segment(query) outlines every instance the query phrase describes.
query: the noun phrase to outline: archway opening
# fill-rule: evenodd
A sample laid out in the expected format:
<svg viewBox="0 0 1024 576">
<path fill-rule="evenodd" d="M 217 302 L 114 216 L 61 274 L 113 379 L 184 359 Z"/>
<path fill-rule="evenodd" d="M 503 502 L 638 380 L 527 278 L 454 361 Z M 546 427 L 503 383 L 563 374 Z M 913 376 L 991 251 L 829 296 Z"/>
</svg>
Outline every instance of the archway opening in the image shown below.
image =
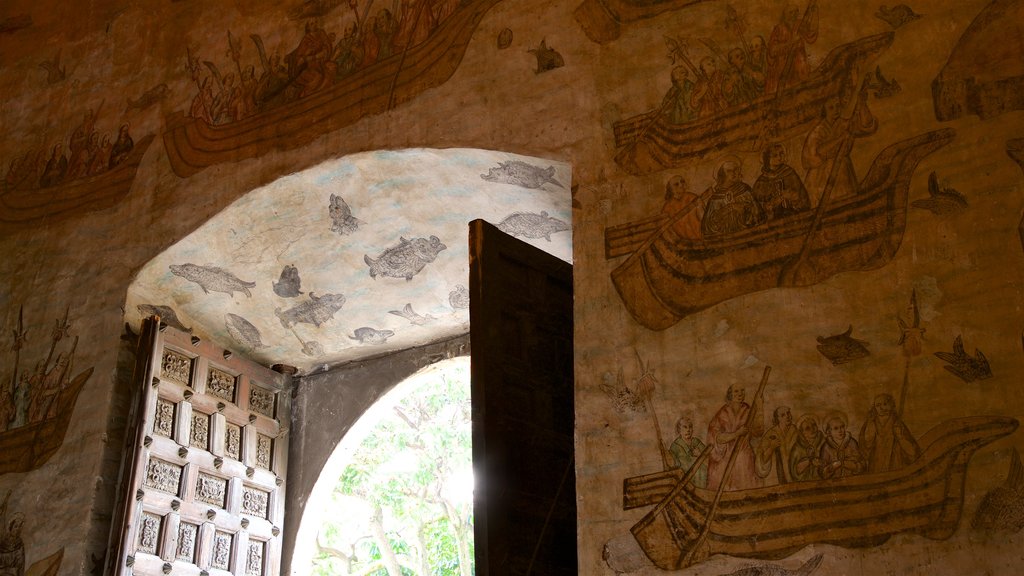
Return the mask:
<svg viewBox="0 0 1024 576">
<path fill-rule="evenodd" d="M 319 576 L 359 574 L 421 574 L 467 576 L 473 573 L 473 497 L 469 357 L 459 357 L 430 365 L 400 383 L 369 408 L 342 439 L 322 471 L 309 498 L 299 529 L 291 571 Z"/>
</svg>

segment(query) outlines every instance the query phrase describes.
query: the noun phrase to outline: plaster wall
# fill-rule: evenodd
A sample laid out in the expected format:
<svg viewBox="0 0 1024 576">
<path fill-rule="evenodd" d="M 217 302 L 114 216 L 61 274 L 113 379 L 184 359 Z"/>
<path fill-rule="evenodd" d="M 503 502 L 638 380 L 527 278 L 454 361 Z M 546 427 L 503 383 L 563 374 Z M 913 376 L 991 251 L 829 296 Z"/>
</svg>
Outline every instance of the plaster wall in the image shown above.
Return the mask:
<svg viewBox="0 0 1024 576">
<path fill-rule="evenodd" d="M 622 259 L 606 259 L 606 230 L 661 214 L 667 181 L 680 174 L 697 194 L 710 187 L 726 153 L 741 158 L 747 185 L 758 176 L 760 150 L 726 145 L 705 155 L 636 168 L 616 160 L 615 123 L 662 108 L 675 65 L 665 38 L 683 38 L 694 59 L 717 58 L 708 38 L 726 51 L 738 44 L 727 7 L 734 6 L 746 24 L 746 36 L 770 36 L 784 6 L 775 2 L 649 2 L 645 10 L 620 10 L 618 25 L 583 16 L 594 42 L 579 23 L 578 1 L 503 0 L 484 10 L 452 75 L 441 82 L 413 86 L 405 95 L 347 121 L 309 120 L 276 124 L 257 155 L 245 155 L 253 140 L 237 136 L 226 157 L 196 171 L 177 169 L 164 135 L 173 131 L 172 113 L 189 110 L 197 92 L 188 57 L 215 62 L 224 72 L 232 67 L 226 29 L 239 39 L 255 33 L 282 55 L 293 51 L 304 34 L 303 4 L 92 1 L 70 12 L 57 3 L 12 0 L 0 11 L 0 121 L 4 164 L 69 137 L 88 109 L 97 113 L 96 131 L 113 135 L 126 120 L 137 143 L 154 133 L 126 192 L 110 199 L 95 191 L 77 201 L 39 190 L 26 198 L 41 205 L 18 213 L 7 194 L 0 254 L 0 321 L 6 336 L 27 331 L 17 359 L 21 370 L 47 358 L 55 322 L 68 315 L 59 353 L 79 337 L 71 373 L 94 369 L 76 401 L 60 448 L 44 461 L 0 474 L 0 495 L 10 494 L 5 512 L 23 514 L 26 566 L 64 549 L 59 575 L 93 573 L 104 555 L 115 466 L 105 458 L 108 424 L 124 414 L 113 395 L 126 289 L 142 266 L 244 194 L 277 178 L 352 152 L 424 146 L 484 148 L 558 160 L 574 166 L 574 267 L 576 276 L 577 448 L 581 574 L 657 573 L 629 532 L 645 510 L 623 510 L 623 479 L 664 469 L 660 448 L 672 443 L 674 421 L 690 413 L 702 439 L 730 384 L 742 384 L 751 397 L 766 364 L 773 370 L 763 398 L 767 412 L 787 404 L 795 416 L 843 411 L 855 436 L 876 394 L 898 394 L 907 368 L 911 376 L 903 419 L 916 437 L 945 420 L 967 416 L 1018 417 L 1024 411 L 1015 389 L 1024 359 L 1021 355 L 1021 168 L 1007 155 L 1010 140 L 1022 137 L 1022 113 L 1013 89 L 1022 74 L 1020 1 L 916 2 L 911 9 L 922 17 L 894 25 L 879 17 L 876 2 L 818 3 L 817 38 L 806 46 L 812 70 L 832 49 L 875 34 L 893 34 L 892 43 L 850 73 L 855 91 L 864 73 L 899 80 L 900 92 L 868 101 L 877 130 L 854 139 L 849 155 L 862 178 L 882 149 L 930 131 L 953 127 L 956 138 L 920 159 L 907 184 L 905 223 L 886 260 L 865 267 L 828 263 L 833 274 L 802 287 L 766 286 L 707 305 L 659 331 L 644 326 L 629 313 L 609 277 Z M 898 533 L 882 546 L 851 549 L 814 542 L 778 562 L 789 569 L 821 552 L 820 573 L 843 574 L 980 573 L 1013 573 L 1021 562 L 1019 536 L 1012 529 L 996 535 L 972 531 L 970 523 L 984 496 L 1003 482 L 1019 432 L 985 445 L 969 462 L 953 534 L 934 541 L 914 533 Z M 842 334 L 849 325 L 870 354 L 836 365 L 818 350 L 819 339 Z M 906 322 L 911 295 L 916 293 L 923 336 L 921 352 L 904 360 L 897 314 Z M 967 381 L 935 352 L 956 356 L 957 336 L 972 359 L 982 350 L 992 375 Z M 910 202 L 929 199 L 928 175 L 935 171 L 939 186 L 965 194 L 967 205 L 945 214 Z M 684 573 L 717 574 L 772 560 L 714 556 Z M 937 112 L 931 84 L 954 59 L 956 72 L 948 81 L 956 113 Z M 795 167 L 812 124 L 779 135 Z M 340 35 L 353 18 L 344 5 L 322 16 L 323 27 Z M 367 84 L 355 90 L 360 103 L 388 94 L 390 88 Z M 13 377 L 14 351 L 5 356 L 4 382 Z M 653 389 L 637 384 L 646 371 L 657 377 Z M 258 63 L 254 47 L 245 44 L 245 64 Z M 509 48 L 497 47 L 505 28 L 513 31 Z M 57 60 L 64 77 L 39 66 Z M 543 67 L 535 53 L 549 54 Z"/>
</svg>

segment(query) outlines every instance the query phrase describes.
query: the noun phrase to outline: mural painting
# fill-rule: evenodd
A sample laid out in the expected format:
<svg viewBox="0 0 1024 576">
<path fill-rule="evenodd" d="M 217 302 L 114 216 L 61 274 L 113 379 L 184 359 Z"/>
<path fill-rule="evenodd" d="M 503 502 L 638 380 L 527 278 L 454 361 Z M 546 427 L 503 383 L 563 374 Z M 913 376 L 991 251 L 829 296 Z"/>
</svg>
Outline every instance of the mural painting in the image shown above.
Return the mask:
<svg viewBox="0 0 1024 576">
<path fill-rule="evenodd" d="M 26 554 L 26 544 L 22 534 L 25 521 L 25 516 L 23 512 L 17 510 L 17 502 L 11 502 L 12 491 L 8 490 L 0 504 L 0 574 L 7 576 L 55 576 L 59 571 L 63 559 L 64 547 L 44 558 L 32 561 L 28 565 L 26 558 L 34 558 Z"/>
<path fill-rule="evenodd" d="M 956 183 L 931 170 L 926 186 L 917 169 L 961 144 L 957 130 L 930 122 L 905 127 L 896 139 L 871 106 L 887 107 L 910 89 L 885 55 L 897 41 L 896 32 L 883 32 L 826 48 L 817 39 L 826 24 L 813 0 L 800 7 L 788 2 L 771 34 L 751 36 L 743 14 L 727 4 L 717 9 L 716 36 L 666 32 L 672 84 L 657 110 L 612 122 L 616 165 L 630 175 L 658 185 L 621 194 L 644 206 L 662 205 L 657 214 L 624 222 L 607 209 L 602 244 L 614 293 L 635 325 L 615 346 L 653 357 L 629 384 L 621 366 L 605 370 L 597 388 L 623 425 L 623 445 L 633 449 L 652 436 L 658 449 L 629 460 L 622 482 L 622 519 L 629 518 L 633 549 L 618 537 L 605 541 L 602 561 L 617 573 L 641 571 L 651 563 L 660 570 L 726 574 L 811 574 L 823 564 L 822 549 L 877 549 L 895 536 L 913 534 L 925 540 L 948 541 L 962 529 L 962 516 L 974 514 L 973 532 L 1016 525 L 1013 511 L 998 518 L 997 508 L 1022 508 L 1020 459 L 1012 460 L 1006 480 L 975 509 L 966 489 L 972 455 L 1014 434 L 1018 420 L 997 410 L 962 410 L 929 419 L 916 412 L 911 373 L 928 363 L 929 387 L 972 384 L 965 394 L 982 393 L 981 383 L 998 377 L 982 350 L 966 351 L 967 335 L 944 331 L 927 342 L 917 291 L 908 289 L 910 304 L 893 318 L 899 329 L 893 377 L 876 378 L 895 356 L 872 322 L 833 303 L 813 338 L 801 339 L 780 301 L 814 306 L 815 298 L 846 300 L 849 310 L 858 309 L 859 294 L 841 281 L 852 272 L 889 271 L 875 280 L 883 285 L 910 268 L 905 254 L 897 271 L 891 265 L 906 244 L 910 207 L 922 218 L 940 218 L 948 227 L 975 208 Z M 807 352 L 788 351 L 781 357 L 795 362 L 774 378 L 766 348 L 778 352 L 777 340 L 816 351 L 824 362 L 815 371 L 823 381 L 794 379 L 794 374 L 811 373 Z M 901 35 L 915 33 L 928 12 L 882 5 L 873 15 Z M 708 344 L 729 331 L 738 314 L 748 329 L 779 322 L 790 329 L 738 335 L 718 348 Z M 784 559 L 803 552 L 804 564 L 764 564 L 714 572 L 727 558 Z M 706 394 L 713 381 L 722 381 L 725 403 Z M 855 154 L 867 169 L 860 178 L 853 161 Z M 774 288 L 804 288 L 789 297 Z M 1002 18 L 1001 26 L 1016 26 L 1019 19 Z M 652 364 L 671 381 L 658 382 Z M 872 395 L 851 401 L 864 386 Z M 760 380 L 750 378 L 755 367 L 763 369 Z M 1021 146 L 1006 145 L 1011 159 Z M 707 323 L 722 317 L 711 335 Z M 609 435 L 591 429 L 605 443 Z M 726 309 L 717 306 L 744 297 Z"/>
<path fill-rule="evenodd" d="M 49 460 L 62 445 L 78 396 L 94 371 L 92 366 L 76 374 L 74 363 L 79 340 L 77 336 L 71 337 L 67 310 L 62 319 L 57 319 L 49 335 L 50 343 L 49 352 L 32 367 L 22 366 L 22 362 L 31 366 L 31 361 L 21 358 L 21 351 L 29 340 L 29 330 L 24 327 L 23 308 L 19 312 L 17 328 L 12 331 L 13 341 L 9 350 L 13 353 L 13 364 L 9 380 L 0 383 L 0 475 L 37 469 Z"/>
<path fill-rule="evenodd" d="M 370 20 L 372 0 L 364 3 L 360 12 L 359 2 L 349 3 L 356 19 L 341 36 L 325 30 L 318 20 L 307 20 L 302 41 L 282 58 L 277 52 L 269 54 L 259 34 L 249 35 L 261 69 L 257 72 L 255 64 L 242 65 L 243 40 L 228 32 L 227 37 L 233 72 L 221 72 L 218 64 L 188 52 L 188 69 L 197 90 L 189 110 L 176 112 L 168 117 L 164 140 L 173 171 L 184 179 L 212 165 L 255 157 L 275 149 L 291 149 L 370 115 L 385 112 L 448 80 L 458 66 L 474 30 L 487 11 L 501 0 L 473 0 L 466 2 L 409 3 L 399 15 L 384 7 Z"/>
</svg>

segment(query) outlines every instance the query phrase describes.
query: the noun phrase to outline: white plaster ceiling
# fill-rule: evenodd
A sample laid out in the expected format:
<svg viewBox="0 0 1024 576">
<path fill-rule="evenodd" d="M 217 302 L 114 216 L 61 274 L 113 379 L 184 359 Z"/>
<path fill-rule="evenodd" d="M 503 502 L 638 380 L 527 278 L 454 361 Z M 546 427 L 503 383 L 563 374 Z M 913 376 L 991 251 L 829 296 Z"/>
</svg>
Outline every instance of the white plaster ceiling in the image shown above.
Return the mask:
<svg viewBox="0 0 1024 576">
<path fill-rule="evenodd" d="M 468 330 L 468 221 L 480 218 L 568 262 L 572 259 L 570 167 L 566 164 L 496 152 L 464 149 L 414 150 L 363 153 L 331 161 L 252 191 L 146 265 L 128 292 L 126 319 L 135 326 L 153 312 L 215 343 L 265 364 L 290 364 L 305 374 L 358 358 L 419 345 Z"/>
</svg>

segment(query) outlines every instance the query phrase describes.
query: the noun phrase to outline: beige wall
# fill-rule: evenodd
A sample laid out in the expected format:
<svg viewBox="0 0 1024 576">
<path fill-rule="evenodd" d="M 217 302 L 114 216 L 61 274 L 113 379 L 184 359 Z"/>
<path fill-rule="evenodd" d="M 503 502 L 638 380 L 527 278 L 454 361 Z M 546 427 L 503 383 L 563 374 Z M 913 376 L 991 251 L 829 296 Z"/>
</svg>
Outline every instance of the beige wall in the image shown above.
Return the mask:
<svg viewBox="0 0 1024 576">
<path fill-rule="evenodd" d="M 136 141 L 156 133 L 124 198 L 97 212 L 73 209 L 30 224 L 6 223 L 0 243 L 4 284 L 0 309 L 5 336 L 16 329 L 21 305 L 29 338 L 19 357 L 22 369 L 46 358 L 53 322 L 69 308 L 70 334 L 80 336 L 73 372 L 95 368 L 77 401 L 63 445 L 52 458 L 31 471 L 0 474 L 0 493 L 12 492 L 7 510 L 23 514 L 28 565 L 64 547 L 62 574 L 85 574 L 103 552 L 113 467 L 102 464 L 122 320 L 121 304 L 133 276 L 143 264 L 253 187 L 324 160 L 357 151 L 418 146 L 487 148 L 567 161 L 574 167 L 578 451 L 581 574 L 613 574 L 601 551 L 610 540 L 613 563 L 643 572 L 656 571 L 638 556 L 629 531 L 645 510 L 622 511 L 622 480 L 662 469 L 652 417 L 656 417 L 667 445 L 678 415 L 690 411 L 702 439 L 728 385 L 739 382 L 751 396 L 765 365 L 773 369 L 763 400 L 768 411 L 784 403 L 797 415 L 842 410 L 855 436 L 876 393 L 900 391 L 904 367 L 896 318 L 916 289 L 924 335 L 922 353 L 912 359 L 904 420 L 917 437 L 946 419 L 979 415 L 1018 416 L 1022 411 L 1015 388 L 1022 361 L 1020 346 L 1021 243 L 1017 232 L 1022 173 L 1006 154 L 1006 142 L 1023 136 L 1021 110 L 983 119 L 971 113 L 945 123 L 935 119 L 931 86 L 959 39 L 987 2 L 921 2 L 912 8 L 924 16 L 899 28 L 891 45 L 863 69 L 897 79 L 903 91 L 888 99 L 868 99 L 878 131 L 854 141 L 851 157 L 860 177 L 883 148 L 930 130 L 955 127 L 956 140 L 923 159 L 909 180 L 909 201 L 926 199 L 928 173 L 967 196 L 967 208 L 954 216 L 908 207 L 905 230 L 894 256 L 875 270 L 843 272 L 808 287 L 767 289 L 728 299 L 658 332 L 631 319 L 608 277 L 621 260 L 604 259 L 605 229 L 660 213 L 667 179 L 680 173 L 697 193 L 709 186 L 724 151 L 635 177 L 614 162 L 613 123 L 659 107 L 671 80 L 665 37 L 685 37 L 695 59 L 712 54 L 700 38 L 713 38 L 726 50 L 737 43 L 724 26 L 727 4 L 708 1 L 621 25 L 619 37 L 600 45 L 588 39 L 574 17 L 575 2 L 504 0 L 483 15 L 452 78 L 387 111 L 312 136 L 307 144 L 262 152 L 255 158 L 219 163 L 186 178 L 175 174 L 162 139 L 165 115 L 188 108 L 196 91 L 185 67 L 187 46 L 227 70 L 225 28 L 242 39 L 257 33 L 285 54 L 298 44 L 303 29 L 282 4 L 171 2 L 131 5 L 97 1 L 64 16 L 37 3 L 10 1 L 0 16 L 8 30 L 30 14 L 32 25 L 0 35 L 4 167 L 22 153 L 67 139 L 86 109 L 98 110 L 97 130 L 110 134 L 126 120 Z M 1021 561 L 1015 536 L 988 536 L 971 531 L 970 520 L 984 494 L 1002 481 L 1017 434 L 983 447 L 967 468 L 963 518 L 953 537 L 938 541 L 902 534 L 879 547 L 851 550 L 818 545 L 780 563 L 791 569 L 817 551 L 825 554 L 820 573 L 915 573 L 923 563 L 942 573 L 1009 573 Z M 875 3 L 821 4 L 817 40 L 807 47 L 813 66 L 836 46 L 892 29 L 875 15 Z M 618 411 L 600 384 L 621 378 L 635 392 L 639 357 L 658 379 L 645 411 Z M 968 352 L 981 349 L 991 365 L 992 378 L 967 383 L 950 373 L 934 352 L 951 352 L 959 334 Z M 817 351 L 817 338 L 841 333 L 852 324 L 854 337 L 868 342 L 869 356 L 834 366 Z M 782 6 L 736 1 L 751 34 L 769 35 Z M 979 78 L 1022 76 L 1021 50 L 992 50 Z M 990 41 L 1001 46 L 1020 46 L 1020 2 L 1002 2 L 1010 7 Z M 537 75 L 531 53 L 543 40 L 562 55 L 566 66 Z M 726 573 L 750 561 L 717 557 L 691 573 Z M 759 173 L 758 152 L 735 148 L 749 185 Z M 164 82 L 167 97 L 142 111 L 127 104 Z M 58 53 L 67 78 L 51 85 L 39 63 Z M 791 164 L 798 168 L 807 126 L 785 138 Z M 346 5 L 324 18 L 326 30 L 341 33 Z M 514 32 L 510 49 L 498 50 L 495 40 L 506 26 Z M 14 359 L 8 352 L 3 379 L 10 378 Z M 248 42 L 242 60 L 257 62 Z"/>
</svg>

